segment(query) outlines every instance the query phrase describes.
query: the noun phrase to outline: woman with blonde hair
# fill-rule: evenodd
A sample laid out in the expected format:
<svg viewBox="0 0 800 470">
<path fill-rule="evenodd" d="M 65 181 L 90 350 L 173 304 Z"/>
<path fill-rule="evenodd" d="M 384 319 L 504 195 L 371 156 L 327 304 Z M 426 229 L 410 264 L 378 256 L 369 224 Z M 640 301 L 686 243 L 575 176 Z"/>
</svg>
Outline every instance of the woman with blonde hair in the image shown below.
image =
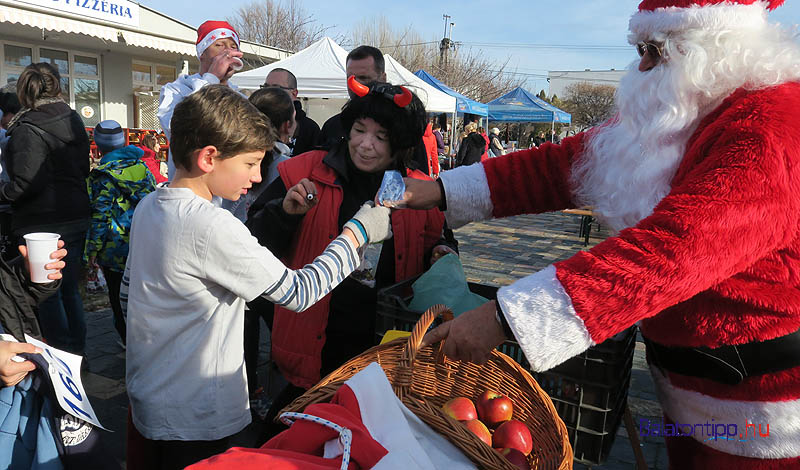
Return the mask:
<svg viewBox="0 0 800 470">
<path fill-rule="evenodd" d="M 141 159 L 147 166 L 150 171 L 153 175 L 157 184 L 167 181 L 167 179 L 161 172 L 161 163 L 157 157 L 160 150 L 160 144 L 156 135 L 152 134 L 148 134 L 143 136 L 139 145 L 138 146 L 145 152 L 143 157 Z"/>
</svg>

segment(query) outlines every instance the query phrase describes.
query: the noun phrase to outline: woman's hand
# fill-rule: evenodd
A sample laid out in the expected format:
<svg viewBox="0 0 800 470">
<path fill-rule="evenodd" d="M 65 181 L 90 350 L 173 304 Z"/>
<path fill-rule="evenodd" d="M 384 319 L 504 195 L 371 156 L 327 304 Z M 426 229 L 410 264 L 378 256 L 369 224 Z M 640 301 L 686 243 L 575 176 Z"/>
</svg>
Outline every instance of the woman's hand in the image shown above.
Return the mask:
<svg viewBox="0 0 800 470">
<path fill-rule="evenodd" d="M 441 258 L 446 255 L 451 253 L 457 255 L 458 257 L 458 253 L 448 246 L 446 245 L 438 245 L 433 248 L 432 253 L 430 260 L 430 265 L 432 265 Z"/>
<path fill-rule="evenodd" d="M 53 280 L 57 280 L 62 278 L 61 270 L 65 267 L 66 263 L 62 260 L 67 254 L 67 250 L 63 248 L 65 244 L 63 240 L 58 240 L 58 250 L 50 254 L 50 258 L 56 261 L 46 264 L 44 269 L 51 270 L 58 270 L 54 273 L 48 274 L 48 279 Z M 29 271 L 27 247 L 24 245 L 19 245 L 18 248 L 25 261 L 25 263 Z"/>
<path fill-rule="evenodd" d="M 42 350 L 29 343 L 19 343 L 11 341 L 4 341 L 0 340 L 0 381 L 4 387 L 14 386 L 19 383 L 28 373 L 36 368 L 35 364 L 30 361 L 26 360 L 19 362 L 13 359 L 20 353 L 41 353 Z"/>
<path fill-rule="evenodd" d="M 298 184 L 289 189 L 283 201 L 282 207 L 287 214 L 296 215 L 303 215 L 318 203 L 316 196 L 317 192 L 314 184 L 306 178 L 302 178 Z"/>
</svg>

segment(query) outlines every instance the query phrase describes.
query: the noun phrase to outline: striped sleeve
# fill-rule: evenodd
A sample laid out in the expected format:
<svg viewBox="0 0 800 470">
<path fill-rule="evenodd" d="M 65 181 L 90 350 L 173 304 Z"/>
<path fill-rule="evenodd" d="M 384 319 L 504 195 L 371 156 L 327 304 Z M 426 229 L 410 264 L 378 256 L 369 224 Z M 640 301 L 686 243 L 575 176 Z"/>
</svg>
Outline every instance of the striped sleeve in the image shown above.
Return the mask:
<svg viewBox="0 0 800 470">
<path fill-rule="evenodd" d="M 339 236 L 329 244 L 325 251 L 316 258 L 309 264 L 298 270 L 292 270 L 286 269 L 278 281 L 269 287 L 262 296 L 278 305 L 294 311 L 302 312 L 325 296 L 355 270 L 358 265 L 359 256 L 354 245 L 345 236 Z"/>
</svg>

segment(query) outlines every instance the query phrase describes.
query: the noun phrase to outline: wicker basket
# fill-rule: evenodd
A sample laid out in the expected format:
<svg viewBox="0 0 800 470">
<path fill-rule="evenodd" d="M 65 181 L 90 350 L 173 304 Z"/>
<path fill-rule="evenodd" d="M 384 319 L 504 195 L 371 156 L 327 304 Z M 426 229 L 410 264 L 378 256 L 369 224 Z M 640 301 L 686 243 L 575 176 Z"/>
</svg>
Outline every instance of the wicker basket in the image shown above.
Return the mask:
<svg viewBox="0 0 800 470">
<path fill-rule="evenodd" d="M 449 360 L 441 355 L 441 346 L 420 348 L 423 336 L 436 317 L 441 313 L 452 318 L 452 314 L 446 307 L 439 305 L 431 308 L 422 316 L 408 339 L 399 339 L 370 349 L 346 363 L 289 405 L 281 412 L 300 412 L 313 403 L 328 402 L 344 382 L 374 361 L 384 369 L 395 393 L 412 412 L 436 431 L 447 438 L 480 468 L 488 470 L 517 470 L 505 458 L 481 441 L 464 426 L 441 411 L 441 406 L 451 398 L 462 396 L 476 399 L 484 390 L 494 390 L 508 395 L 514 403 L 514 418 L 524 422 L 532 432 L 533 451 L 528 458 L 532 469 L 571 469 L 573 457 L 565 425 L 558 415 L 548 395 L 541 389 L 528 372 L 507 356 L 495 350 L 486 364 L 481 365 L 473 363 Z"/>
</svg>

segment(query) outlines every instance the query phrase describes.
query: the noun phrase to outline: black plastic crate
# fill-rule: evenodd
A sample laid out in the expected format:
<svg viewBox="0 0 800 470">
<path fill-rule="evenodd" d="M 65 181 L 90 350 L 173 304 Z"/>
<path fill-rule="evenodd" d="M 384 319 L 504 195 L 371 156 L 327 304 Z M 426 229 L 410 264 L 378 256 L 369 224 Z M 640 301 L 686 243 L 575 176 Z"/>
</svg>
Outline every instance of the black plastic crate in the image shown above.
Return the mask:
<svg viewBox="0 0 800 470">
<path fill-rule="evenodd" d="M 567 426 L 568 436 L 573 449 L 574 461 L 589 466 L 602 464 L 607 459 L 614 442 L 617 430 L 621 423 L 627 401 L 627 395 L 620 405 L 609 418 L 611 424 L 607 430 L 599 431 L 580 427 L 578 428 Z"/>
<path fill-rule="evenodd" d="M 575 461 L 590 465 L 602 464 L 606 459 L 620 423 L 626 402 L 635 345 L 636 328 L 632 327 L 617 336 L 591 348 L 546 372 L 530 372 L 551 399 L 559 415 L 567 427 L 575 455 Z M 413 297 L 412 285 L 416 278 L 412 278 L 381 290 L 378 294 L 376 333 L 379 338 L 389 329 L 410 331 L 423 312 L 412 311 L 407 307 Z M 497 348 L 530 371 L 530 366 L 518 344 L 513 341 L 507 341 Z M 490 299 L 496 296 L 497 287 L 468 283 L 468 287 L 472 292 Z M 438 319 L 433 326 L 440 324 Z"/>
</svg>

